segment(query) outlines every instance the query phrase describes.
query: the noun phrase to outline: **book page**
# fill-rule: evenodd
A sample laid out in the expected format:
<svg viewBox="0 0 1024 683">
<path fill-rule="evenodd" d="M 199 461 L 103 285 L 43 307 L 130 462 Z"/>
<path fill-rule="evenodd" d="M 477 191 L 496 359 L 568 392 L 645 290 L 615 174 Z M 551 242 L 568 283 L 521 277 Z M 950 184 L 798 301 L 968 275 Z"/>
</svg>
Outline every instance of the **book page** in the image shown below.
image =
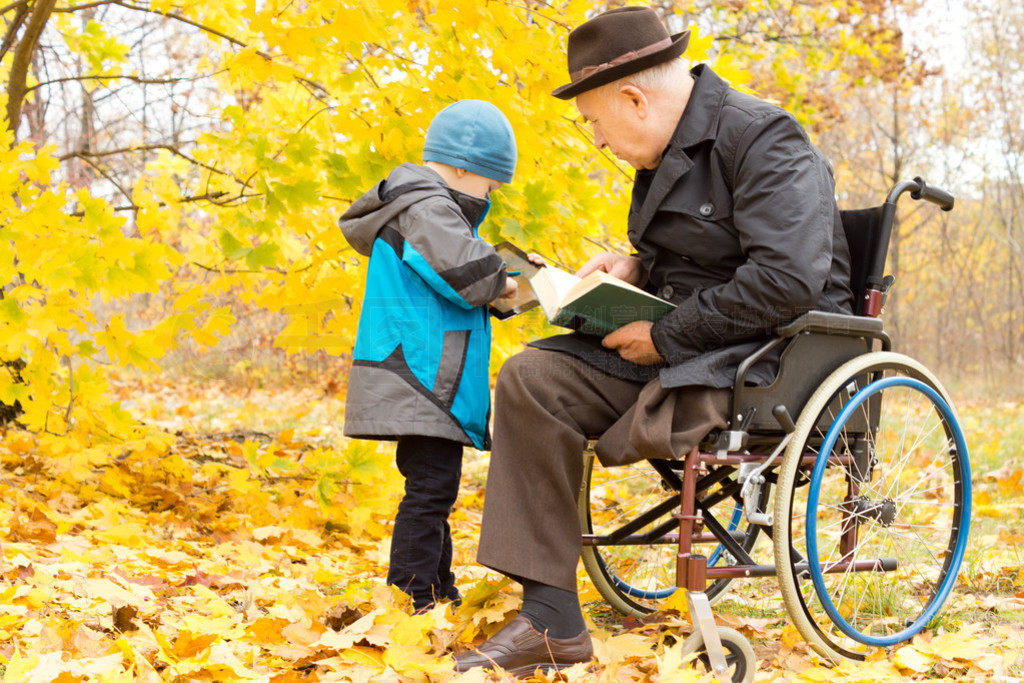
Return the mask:
<svg viewBox="0 0 1024 683">
<path fill-rule="evenodd" d="M 577 280 L 568 292 L 560 300 L 563 305 L 578 298 L 602 284 L 606 283 L 629 290 L 641 295 L 649 296 L 656 299 L 656 297 L 629 283 L 603 271 L 593 271 L 581 279 L 577 278 Z"/>
<path fill-rule="evenodd" d="M 581 280 L 576 276 L 553 266 L 549 265 L 541 268 L 531 277 L 529 281 L 547 317 L 551 320 L 555 317 L 569 291 Z"/>
</svg>

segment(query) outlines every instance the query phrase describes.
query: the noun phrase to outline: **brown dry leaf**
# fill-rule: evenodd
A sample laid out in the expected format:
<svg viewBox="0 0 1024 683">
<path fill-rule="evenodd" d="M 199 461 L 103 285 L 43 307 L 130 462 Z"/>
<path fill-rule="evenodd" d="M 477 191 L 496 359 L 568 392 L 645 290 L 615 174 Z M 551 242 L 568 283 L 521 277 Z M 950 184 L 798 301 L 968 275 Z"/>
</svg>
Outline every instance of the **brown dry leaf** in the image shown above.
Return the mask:
<svg viewBox="0 0 1024 683">
<path fill-rule="evenodd" d="M 786 620 L 783 616 L 759 618 L 731 614 L 727 612 L 716 613 L 716 620 L 723 625 L 739 630 L 746 635 L 765 635 L 768 631 L 768 627 L 779 623 Z"/>
<path fill-rule="evenodd" d="M 132 622 L 138 615 L 138 611 L 133 607 L 129 605 L 113 606 L 113 624 L 115 629 L 122 632 L 132 631 L 138 629 L 137 625 Z"/>
<path fill-rule="evenodd" d="M 377 625 L 374 620 L 385 611 L 381 608 L 377 608 L 338 632 L 327 630 L 320 637 L 316 644 L 320 647 L 337 650 L 346 650 L 354 647 L 358 644 L 385 647 L 390 643 L 390 626 L 383 624 Z"/>
<path fill-rule="evenodd" d="M 28 511 L 19 511 L 9 523 L 8 539 L 15 542 L 20 541 L 27 541 L 45 544 L 53 543 L 56 539 L 57 525 L 50 521 L 45 514 L 36 507 Z"/>
<path fill-rule="evenodd" d="M 350 605 L 338 605 L 331 608 L 324 617 L 324 622 L 327 627 L 333 630 L 338 631 L 353 623 L 362 617 L 362 613 L 356 608 Z"/>
</svg>

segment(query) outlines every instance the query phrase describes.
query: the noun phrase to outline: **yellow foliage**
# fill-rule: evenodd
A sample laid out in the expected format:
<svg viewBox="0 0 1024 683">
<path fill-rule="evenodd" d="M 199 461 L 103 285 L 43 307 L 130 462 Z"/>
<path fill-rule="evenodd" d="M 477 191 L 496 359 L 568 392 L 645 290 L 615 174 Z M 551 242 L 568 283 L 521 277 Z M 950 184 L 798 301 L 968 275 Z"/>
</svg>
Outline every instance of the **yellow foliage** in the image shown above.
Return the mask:
<svg viewBox="0 0 1024 683">
<path fill-rule="evenodd" d="M 461 613 L 408 616 L 378 577 L 401 485 L 389 446 L 322 438 L 306 445 L 293 427 L 276 426 L 270 439 L 251 430 L 257 401 L 238 401 L 243 437 L 192 440 L 192 426 L 202 419 L 191 398 L 143 411 L 131 390 L 119 395 L 118 379 L 126 369 L 153 374 L 183 344 L 214 349 L 245 323 L 244 306 L 287 317 L 274 342 L 291 353 L 346 355 L 353 344 L 364 270 L 335 225 L 349 204 L 399 163 L 419 161 L 423 136 L 434 113 L 458 98 L 489 99 L 509 115 L 521 153 L 515 181 L 501 190 L 481 234 L 492 241 L 507 238 L 573 268 L 599 249 L 623 249 L 631 174 L 596 149 L 572 106 L 549 95 L 566 80 L 564 50 L 567 31 L 593 13 L 594 2 L 466 2 L 443 0 L 235 3 L 156 0 L 148 5 L 236 39 L 234 44 L 214 36 L 196 66 L 215 75 L 213 121 L 183 156 L 164 149 L 150 155 L 141 176 L 123 192 L 133 211 L 116 211 L 114 200 L 62 181 L 56 147 L 19 143 L 0 125 L 0 359 L 26 363 L 0 369 L 0 402 L 20 402 L 24 428 L 4 433 L 0 461 L 19 478 L 1 478 L 0 644 L 7 680 L 64 680 L 259 679 L 309 656 L 340 676 L 412 680 L 439 677 L 450 664 L 435 640 L 441 631 L 465 644 L 495 633 L 520 604 L 505 582 L 478 581 L 467 593 Z M 816 93 L 848 85 L 841 58 L 874 68 L 901 55 L 878 48 L 895 40 L 886 30 L 858 31 L 879 18 L 856 3 L 806 3 L 790 9 L 783 38 L 773 2 L 716 5 L 716 24 L 758 26 L 750 43 L 722 41 L 692 26 L 690 61 L 709 61 L 732 83 L 781 100 L 807 121 L 824 108 Z M 884 678 L 990 644 L 966 628 L 861 668 Z M 62 11 L 55 26 L 90 65 L 116 65 L 128 49 L 97 22 L 78 30 Z M 494 367 L 529 339 L 551 332 L 538 314 L 495 324 Z M 625 667 L 646 658 L 643 637 L 626 634 L 600 638 L 598 663 Z M 692 681 L 676 647 L 668 647 L 638 677 Z M 329 628 L 323 614 L 343 603 L 361 608 L 361 619 Z M 289 402 L 276 395 L 262 399 L 278 413 L 290 413 Z M 113 617 L 111 606 L 138 609 L 137 617 Z M 179 436 L 165 425 L 186 419 Z M 821 37 L 823 47 L 792 37 Z M 685 607 L 681 591 L 671 606 Z"/>
<path fill-rule="evenodd" d="M 54 148 L 15 144 L 6 129 L 0 139 L 0 276 L 9 286 L 0 302 L 4 358 L 25 360 L 24 385 L 0 376 L 0 399 L 21 401 L 26 426 L 35 431 L 116 435 L 128 428 L 124 415 L 108 408 L 103 363 L 152 370 L 184 341 L 212 349 L 242 322 L 222 297 L 293 317 L 276 342 L 291 353 L 348 354 L 354 336 L 364 269 L 336 230 L 336 219 L 354 199 L 399 163 L 419 161 L 423 136 L 433 115 L 456 98 L 489 99 L 507 114 L 517 135 L 520 158 L 515 181 L 499 192 L 482 234 L 491 241 L 507 238 L 574 268 L 599 249 L 623 249 L 630 173 L 594 148 L 588 131 L 576 125 L 573 105 L 549 96 L 565 79 L 564 47 L 567 31 L 592 13 L 592 3 L 564 0 L 553 4 L 392 0 L 374 3 L 186 3 L 174 5 L 175 14 L 235 39 L 245 47 L 223 50 L 220 41 L 200 59 L 219 85 L 219 126 L 202 131 L 186 156 L 159 149 L 128 193 L 136 209 L 131 224 L 106 200 L 52 181 L 58 165 Z M 787 14 L 786 40 L 768 41 L 779 28 L 769 2 L 744 7 L 745 21 L 762 26 L 761 42 L 726 42 L 693 25 L 687 60 L 710 62 L 735 85 L 792 94 L 808 117 L 815 103 L 798 99 L 813 87 L 790 62 L 820 63 L 820 72 L 841 73 L 828 59 L 875 58 L 887 36 L 884 21 L 870 34 L 842 30 L 880 20 L 854 2 L 830 9 L 813 3 Z M 96 21 L 83 34 L 62 14 L 57 25 L 90 60 L 116 61 L 124 48 Z M 527 340 L 550 332 L 535 314 L 495 325 L 495 365 Z M 146 320 L 94 314 L 93 302 L 122 303 L 141 294 L 167 296 L 163 315 Z M 725 22 L 737 20 L 730 4 L 720 11 Z M 156 2 L 151 9 L 172 12 L 171 4 Z M 815 36 L 824 46 L 792 37 Z"/>
</svg>

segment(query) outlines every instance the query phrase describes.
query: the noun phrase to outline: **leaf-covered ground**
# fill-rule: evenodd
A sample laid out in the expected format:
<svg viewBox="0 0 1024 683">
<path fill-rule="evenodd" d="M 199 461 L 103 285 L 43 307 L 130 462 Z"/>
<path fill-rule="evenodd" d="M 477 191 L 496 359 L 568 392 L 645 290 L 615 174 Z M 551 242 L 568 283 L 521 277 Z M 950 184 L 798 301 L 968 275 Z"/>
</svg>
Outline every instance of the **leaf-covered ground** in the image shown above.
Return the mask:
<svg viewBox="0 0 1024 683">
<path fill-rule="evenodd" d="M 122 404 L 149 428 L 115 447 L 7 430 L 0 445 L 0 674 L 4 681 L 396 681 L 499 680 L 500 674 L 452 674 L 449 653 L 485 638 L 514 614 L 519 600 L 514 588 L 473 563 L 487 457 L 467 450 L 462 497 L 452 520 L 464 603 L 457 611 L 443 607 L 412 617 L 407 600 L 384 585 L 390 526 L 400 487 L 387 446 L 345 441 L 340 433 L 343 404 L 339 398 L 301 389 L 262 390 L 166 380 L 120 384 Z M 740 583 L 714 609 L 719 620 L 749 636 L 758 658 L 757 681 L 833 681 L 1015 679 L 1024 676 L 1024 523 L 1022 484 L 1024 429 L 1018 423 L 1019 405 L 986 403 L 961 407 L 975 470 L 975 522 L 961 580 L 935 628 L 902 647 L 860 664 L 827 669 L 790 627 L 772 579 Z M 581 572 L 587 615 L 594 627 L 596 664 L 563 672 L 565 680 L 682 681 L 701 678 L 680 664 L 681 637 L 691 630 L 685 619 L 672 612 L 640 622 L 620 618 L 604 606 Z"/>
</svg>

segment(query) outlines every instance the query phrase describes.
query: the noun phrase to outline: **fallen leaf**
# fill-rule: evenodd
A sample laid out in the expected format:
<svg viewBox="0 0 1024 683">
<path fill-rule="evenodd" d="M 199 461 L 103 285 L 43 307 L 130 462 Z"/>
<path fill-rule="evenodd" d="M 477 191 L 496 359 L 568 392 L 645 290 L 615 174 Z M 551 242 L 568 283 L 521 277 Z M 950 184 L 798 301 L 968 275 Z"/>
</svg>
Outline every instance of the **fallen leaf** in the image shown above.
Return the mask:
<svg viewBox="0 0 1024 683">
<path fill-rule="evenodd" d="M 115 629 L 122 632 L 132 631 L 138 628 L 133 622 L 138 614 L 137 609 L 129 605 L 113 606 L 113 624 Z"/>
</svg>

